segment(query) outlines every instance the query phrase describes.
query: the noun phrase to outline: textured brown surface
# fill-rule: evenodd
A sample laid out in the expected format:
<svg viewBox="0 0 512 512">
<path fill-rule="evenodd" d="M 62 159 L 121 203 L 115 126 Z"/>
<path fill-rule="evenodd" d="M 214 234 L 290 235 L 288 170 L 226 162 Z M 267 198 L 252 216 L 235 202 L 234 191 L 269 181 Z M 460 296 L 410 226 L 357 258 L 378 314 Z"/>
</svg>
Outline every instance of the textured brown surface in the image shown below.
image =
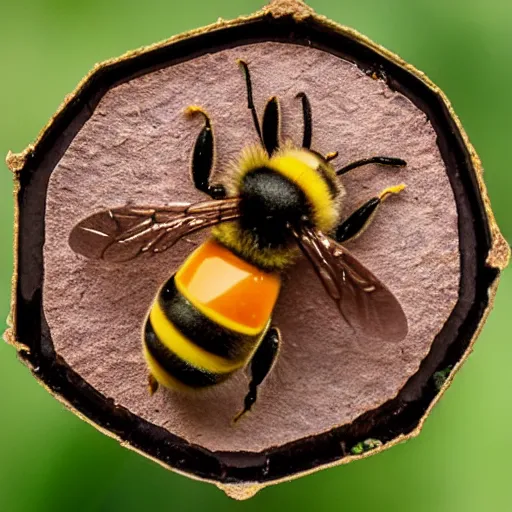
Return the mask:
<svg viewBox="0 0 512 512">
<path fill-rule="evenodd" d="M 453 196 L 436 143 L 436 136 L 425 115 L 404 97 L 362 73 L 358 68 L 329 54 L 297 46 L 267 43 L 215 53 L 138 78 L 109 91 L 72 143 L 51 177 L 47 200 L 44 308 L 56 350 L 88 383 L 124 407 L 190 441 L 214 450 L 260 450 L 315 434 L 346 423 L 395 396 L 407 378 L 415 372 L 457 300 L 459 263 L 456 211 Z M 242 374 L 217 389 L 194 395 L 163 391 L 151 398 L 147 395 L 145 366 L 140 351 L 140 330 L 142 319 L 159 284 L 173 272 L 195 245 L 183 240 L 165 255 L 118 265 L 84 261 L 67 247 L 68 233 L 76 222 L 96 209 L 133 202 L 157 204 L 175 200 L 197 200 L 203 197 L 189 184 L 189 157 L 201 120 L 184 118 L 183 108 L 194 103 L 204 106 L 213 118 L 218 144 L 218 176 L 246 143 L 257 141 L 246 106 L 243 80 L 234 59 L 245 58 L 251 65 L 257 107 L 261 111 L 267 98 L 276 93 L 282 100 L 284 135 L 300 142 L 302 125 L 296 93 L 304 89 L 311 99 L 314 118 L 314 148 L 323 152 L 340 150 L 339 165 L 377 153 L 406 158 L 409 168 L 398 171 L 369 166 L 346 177 L 347 198 L 345 212 L 388 185 L 406 182 L 408 190 L 385 203 L 366 235 L 351 244 L 352 251 L 395 292 L 409 318 L 410 334 L 399 344 L 369 346 L 348 331 L 305 260 L 289 271 L 275 314 L 275 322 L 282 330 L 284 340 L 280 360 L 262 389 L 255 411 L 234 428 L 229 422 L 242 403 L 247 384 Z"/>
</svg>

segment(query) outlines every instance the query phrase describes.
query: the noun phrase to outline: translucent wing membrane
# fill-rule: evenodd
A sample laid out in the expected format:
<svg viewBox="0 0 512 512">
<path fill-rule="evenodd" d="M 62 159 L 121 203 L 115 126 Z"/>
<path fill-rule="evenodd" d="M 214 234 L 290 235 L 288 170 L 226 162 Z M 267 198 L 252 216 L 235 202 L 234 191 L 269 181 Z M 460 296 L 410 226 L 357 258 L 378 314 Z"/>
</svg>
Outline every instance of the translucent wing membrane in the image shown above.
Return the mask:
<svg viewBox="0 0 512 512">
<path fill-rule="evenodd" d="M 128 206 L 100 211 L 84 219 L 75 226 L 70 234 L 69 245 L 77 253 L 92 259 L 102 259 L 108 261 L 127 261 L 145 253 L 158 253 L 167 250 L 182 237 L 204 228 L 239 217 L 239 198 L 230 198 L 225 200 L 199 202 L 195 204 L 185 203 L 176 203 L 165 206 L 152 207 Z"/>
<path fill-rule="evenodd" d="M 310 261 L 328 293 L 337 304 L 342 315 L 349 325 L 373 338 L 397 342 L 403 339 L 408 331 L 407 320 L 400 304 L 387 287 L 381 282 L 344 247 L 317 230 L 302 226 L 298 231 L 292 231 L 302 250 Z"/>
</svg>

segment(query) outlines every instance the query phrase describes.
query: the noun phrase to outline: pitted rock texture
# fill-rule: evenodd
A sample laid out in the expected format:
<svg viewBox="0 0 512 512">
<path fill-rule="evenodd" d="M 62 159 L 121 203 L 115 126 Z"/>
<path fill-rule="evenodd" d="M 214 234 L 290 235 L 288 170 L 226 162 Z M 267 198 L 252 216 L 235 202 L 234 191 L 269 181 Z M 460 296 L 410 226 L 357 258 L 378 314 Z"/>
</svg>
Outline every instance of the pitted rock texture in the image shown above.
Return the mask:
<svg viewBox="0 0 512 512">
<path fill-rule="evenodd" d="M 280 43 L 260 43 L 217 52 L 138 77 L 109 91 L 72 142 L 52 174 L 48 191 L 44 256 L 44 311 L 57 353 L 92 386 L 119 405 L 185 439 L 213 451 L 260 451 L 338 427 L 395 397 L 408 378 L 415 373 L 457 301 L 460 271 L 456 204 L 436 141 L 436 134 L 426 116 L 404 96 L 362 72 L 356 66 L 320 50 Z M 192 186 L 190 175 L 191 152 L 202 122 L 200 118 L 186 118 L 183 110 L 192 103 L 204 107 L 211 116 L 217 143 L 214 181 L 220 181 L 245 145 L 258 142 L 247 105 L 244 79 L 235 61 L 240 57 L 249 63 L 252 76 L 255 104 L 261 116 L 267 99 L 276 94 L 281 102 L 283 138 L 299 143 L 302 139 L 302 112 L 296 94 L 304 90 L 310 98 L 313 114 L 313 148 L 322 153 L 339 150 L 336 167 L 374 154 L 404 158 L 409 164 L 404 170 L 369 165 L 342 177 L 347 193 L 343 207 L 343 216 L 387 186 L 406 183 L 406 191 L 385 201 L 367 232 L 346 246 L 392 290 L 402 305 L 409 321 L 409 334 L 401 343 L 371 343 L 350 331 L 304 257 L 286 273 L 273 322 L 282 330 L 283 342 L 279 360 L 261 389 L 254 411 L 233 427 L 231 420 L 242 405 L 249 381 L 243 372 L 213 390 L 186 393 L 161 389 L 151 398 L 147 389 L 147 373 L 141 350 L 142 321 L 158 289 L 209 231 L 182 240 L 166 253 L 116 265 L 86 260 L 72 252 L 66 240 L 77 221 L 100 209 L 128 204 L 157 205 L 175 201 L 198 201 L 206 198 Z"/>
</svg>

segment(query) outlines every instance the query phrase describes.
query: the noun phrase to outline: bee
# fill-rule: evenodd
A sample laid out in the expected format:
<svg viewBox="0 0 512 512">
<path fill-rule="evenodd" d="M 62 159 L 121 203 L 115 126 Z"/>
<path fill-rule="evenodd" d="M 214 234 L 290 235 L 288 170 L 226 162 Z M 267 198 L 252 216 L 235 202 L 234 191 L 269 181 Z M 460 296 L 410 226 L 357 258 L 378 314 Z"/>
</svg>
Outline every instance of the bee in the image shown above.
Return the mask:
<svg viewBox="0 0 512 512">
<path fill-rule="evenodd" d="M 168 388 L 195 389 L 216 386 L 244 368 L 249 372 L 250 383 L 243 406 L 233 421 L 238 421 L 256 403 L 258 387 L 270 372 L 278 356 L 281 339 L 279 328 L 272 324 L 272 313 L 279 295 L 283 271 L 293 264 L 300 250 L 309 259 L 327 293 L 334 301 L 347 324 L 366 335 L 390 342 L 399 342 L 408 332 L 408 323 L 401 306 L 389 289 L 349 252 L 343 244 L 359 236 L 370 223 L 378 207 L 386 198 L 403 190 L 405 184 L 389 187 L 367 201 L 343 221 L 340 216 L 344 192 L 339 176 L 370 163 L 402 167 L 407 163 L 400 158 L 377 156 L 357 161 L 337 170 L 330 164 L 338 152 L 323 155 L 311 148 L 312 132 L 311 106 L 306 93 L 300 92 L 295 98 L 301 102 L 304 128 L 301 147 L 280 143 L 280 103 L 275 95 L 266 102 L 261 124 L 254 105 L 248 64 L 240 59 L 239 64 L 245 80 L 248 107 L 260 144 L 244 148 L 230 178 L 223 184 L 211 183 L 210 177 L 214 166 L 215 142 L 210 116 L 199 106 L 189 106 L 187 114 L 202 116 L 203 124 L 192 153 L 191 172 L 194 185 L 211 199 L 196 204 L 176 203 L 164 206 L 127 206 L 99 211 L 82 220 L 71 231 L 68 244 L 75 252 L 88 258 L 116 262 L 132 260 L 142 255 L 162 253 L 172 247 L 179 239 L 196 231 L 212 227 L 211 237 L 195 250 L 159 290 L 143 323 L 142 344 L 149 375 L 149 390 L 152 395 L 160 385 Z"/>
</svg>

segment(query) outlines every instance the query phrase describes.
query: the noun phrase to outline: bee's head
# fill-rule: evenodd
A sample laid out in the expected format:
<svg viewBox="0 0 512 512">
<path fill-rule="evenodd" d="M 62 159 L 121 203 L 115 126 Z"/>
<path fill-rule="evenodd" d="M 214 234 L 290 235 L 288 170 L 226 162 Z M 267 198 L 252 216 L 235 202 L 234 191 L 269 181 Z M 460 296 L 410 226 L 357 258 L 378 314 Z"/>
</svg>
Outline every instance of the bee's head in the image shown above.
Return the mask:
<svg viewBox="0 0 512 512">
<path fill-rule="evenodd" d="M 240 208 L 242 213 L 241 224 L 243 228 L 253 230 L 270 242 L 275 244 L 284 243 L 290 225 L 297 226 L 300 222 L 305 222 L 323 231 L 329 232 L 336 224 L 339 218 L 340 202 L 343 190 L 337 179 L 334 169 L 322 156 L 311 151 L 302 149 L 285 149 L 271 157 L 250 151 L 240 167 L 237 195 L 241 198 Z"/>
</svg>

